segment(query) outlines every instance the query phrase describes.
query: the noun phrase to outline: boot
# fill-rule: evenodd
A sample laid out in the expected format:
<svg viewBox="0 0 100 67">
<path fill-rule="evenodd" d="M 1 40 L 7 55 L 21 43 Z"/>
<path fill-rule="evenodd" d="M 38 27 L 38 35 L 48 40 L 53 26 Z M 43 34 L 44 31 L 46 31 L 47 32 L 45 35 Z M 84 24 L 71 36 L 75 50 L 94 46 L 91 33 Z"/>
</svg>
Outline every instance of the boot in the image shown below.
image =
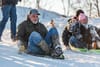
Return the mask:
<svg viewBox="0 0 100 67">
<path fill-rule="evenodd" d="M 42 41 L 38 44 L 40 47 L 45 53 L 46 54 L 48 55 L 50 52 L 48 45 L 44 40 L 40 40 Z"/>
<path fill-rule="evenodd" d="M 52 38 L 52 43 L 53 41 L 52 45 L 51 49 L 52 48 L 51 52 L 52 50 L 51 55 L 53 58 L 64 59 L 63 50 L 62 52 L 61 46 L 59 41 L 59 37 L 57 35 L 53 35 Z"/>
<path fill-rule="evenodd" d="M 11 34 L 11 38 L 14 43 L 17 39 L 16 36 L 12 35 Z"/>
<path fill-rule="evenodd" d="M 60 46 L 56 46 L 55 49 L 52 50 L 51 57 L 58 59 L 64 59 L 64 56 L 62 50 Z"/>
</svg>

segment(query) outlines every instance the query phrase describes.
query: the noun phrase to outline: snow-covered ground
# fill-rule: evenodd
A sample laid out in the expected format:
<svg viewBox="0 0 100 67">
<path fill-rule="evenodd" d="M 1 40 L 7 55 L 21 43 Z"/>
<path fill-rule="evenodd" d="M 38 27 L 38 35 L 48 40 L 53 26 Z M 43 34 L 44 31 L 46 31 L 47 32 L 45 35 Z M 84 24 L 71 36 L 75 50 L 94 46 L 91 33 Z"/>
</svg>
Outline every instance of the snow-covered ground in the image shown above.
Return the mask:
<svg viewBox="0 0 100 67">
<path fill-rule="evenodd" d="M 3 42 L 0 43 L 0 67 L 100 67 L 100 57 L 99 57 L 100 55 L 91 54 L 85 53 L 87 54 L 78 53 L 67 50 L 66 49 L 63 45 L 62 45 L 64 52 L 65 58 L 67 59 L 63 60 L 55 59 L 40 57 L 32 56 L 24 54 L 25 55 L 19 55 L 18 52 L 18 48 L 16 44 L 16 42 L 12 42 L 10 38 L 10 30 L 9 32 L 10 27 L 10 23 L 9 20 L 6 26 L 6 30 L 4 31 L 2 39 L 3 39 Z M 50 26 L 47 25 L 49 24 L 51 19 L 54 19 L 56 25 L 60 35 L 60 39 L 61 39 L 61 35 L 63 30 L 66 25 L 67 21 L 68 18 L 64 18 L 60 16 L 60 15 L 53 12 L 49 12 L 45 10 L 39 10 L 40 14 L 41 12 L 40 21 L 46 25 L 47 28 L 48 26 L 48 30 Z M 31 8 L 26 8 L 18 7 L 17 10 L 18 17 L 17 26 L 24 20 L 27 18 L 27 15 L 30 9 Z M 100 27 L 100 18 L 96 18 L 98 19 L 91 19 L 88 21 L 92 21 L 94 22 L 89 22 L 92 24 L 96 26 Z M 2 16 L 1 13 L 0 11 L 0 13 L 0 20 Z M 61 42 L 62 44 L 62 41 Z"/>
</svg>

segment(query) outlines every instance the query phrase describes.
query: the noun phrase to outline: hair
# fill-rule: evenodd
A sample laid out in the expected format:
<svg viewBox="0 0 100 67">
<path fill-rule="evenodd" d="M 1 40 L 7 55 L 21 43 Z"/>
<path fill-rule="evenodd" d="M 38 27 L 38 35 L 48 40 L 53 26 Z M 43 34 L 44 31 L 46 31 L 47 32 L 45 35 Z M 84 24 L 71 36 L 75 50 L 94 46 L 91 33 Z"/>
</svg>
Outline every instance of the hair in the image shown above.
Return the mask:
<svg viewBox="0 0 100 67">
<path fill-rule="evenodd" d="M 84 11 L 80 9 L 76 11 L 76 16 L 77 18 L 80 14 L 81 13 L 85 14 L 84 13 Z"/>
</svg>

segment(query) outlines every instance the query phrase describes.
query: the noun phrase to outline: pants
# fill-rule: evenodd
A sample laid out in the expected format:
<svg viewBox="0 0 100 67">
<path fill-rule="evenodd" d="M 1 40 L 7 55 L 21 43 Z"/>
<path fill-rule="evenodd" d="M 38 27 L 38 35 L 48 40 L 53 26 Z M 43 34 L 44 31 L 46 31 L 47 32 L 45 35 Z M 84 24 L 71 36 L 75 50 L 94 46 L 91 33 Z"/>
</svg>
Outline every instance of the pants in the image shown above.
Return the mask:
<svg viewBox="0 0 100 67">
<path fill-rule="evenodd" d="M 1 37 L 6 24 L 10 16 L 11 26 L 11 35 L 14 36 L 16 35 L 16 25 L 17 17 L 16 10 L 16 6 L 12 5 L 4 5 L 4 7 L 3 5 L 1 9 L 2 11 L 3 17 L 0 23 L 0 37 Z"/>
<path fill-rule="evenodd" d="M 29 37 L 28 46 L 27 51 L 32 53 L 33 54 L 45 54 L 43 50 L 40 48 L 38 44 L 39 44 L 41 40 L 45 40 L 49 48 L 50 47 L 51 47 L 53 42 L 52 37 L 52 36 L 57 35 L 58 37 L 58 32 L 56 28 L 51 28 L 44 39 L 43 39 L 39 33 L 34 31 L 33 31 Z"/>
<path fill-rule="evenodd" d="M 86 43 L 79 41 L 78 39 L 73 36 L 71 36 L 70 40 L 69 38 L 69 43 L 73 46 L 77 48 L 86 48 L 87 47 Z"/>
</svg>

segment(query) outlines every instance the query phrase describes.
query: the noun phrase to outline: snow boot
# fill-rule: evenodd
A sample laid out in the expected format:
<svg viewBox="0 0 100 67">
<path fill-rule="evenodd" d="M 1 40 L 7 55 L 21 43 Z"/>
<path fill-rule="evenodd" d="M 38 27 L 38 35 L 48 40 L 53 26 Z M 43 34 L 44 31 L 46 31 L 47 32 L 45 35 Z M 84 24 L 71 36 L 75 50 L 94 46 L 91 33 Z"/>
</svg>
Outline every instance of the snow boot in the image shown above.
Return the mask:
<svg viewBox="0 0 100 67">
<path fill-rule="evenodd" d="M 61 48 L 58 44 L 55 48 L 55 49 L 52 50 L 51 57 L 57 59 L 64 59 L 64 56 Z"/>
<path fill-rule="evenodd" d="M 60 59 L 64 59 L 63 50 L 62 52 L 61 44 L 60 44 L 58 35 L 53 35 L 52 38 L 52 43 L 53 41 L 51 48 L 51 55 L 53 58 Z"/>
</svg>

